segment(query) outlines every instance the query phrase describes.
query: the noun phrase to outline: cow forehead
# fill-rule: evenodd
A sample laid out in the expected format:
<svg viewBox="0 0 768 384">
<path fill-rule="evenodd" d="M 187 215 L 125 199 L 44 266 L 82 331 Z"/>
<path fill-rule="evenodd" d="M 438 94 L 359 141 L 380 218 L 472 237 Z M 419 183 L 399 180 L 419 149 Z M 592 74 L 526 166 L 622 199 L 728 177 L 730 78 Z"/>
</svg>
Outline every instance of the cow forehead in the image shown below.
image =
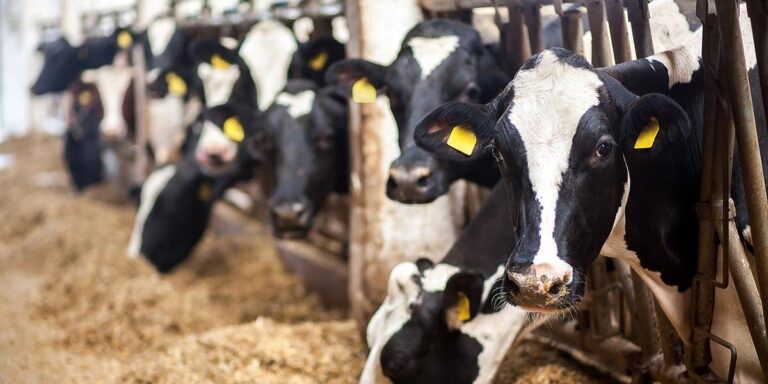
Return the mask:
<svg viewBox="0 0 768 384">
<path fill-rule="evenodd" d="M 151 51 L 154 56 L 158 56 L 166 50 L 176 28 L 176 24 L 173 18 L 168 17 L 166 18 L 162 18 L 155 21 L 149 27 L 147 32 L 150 44 Z"/>
<path fill-rule="evenodd" d="M 414 57 L 421 70 L 421 78 L 425 79 L 459 47 L 459 37 L 455 35 L 449 35 L 437 37 L 413 37 L 406 43 L 411 49 Z"/>
<path fill-rule="evenodd" d="M 289 115 L 295 119 L 306 115 L 310 113 L 312 109 L 316 94 L 313 90 L 306 90 L 293 94 L 294 93 L 283 92 L 278 95 L 275 101 L 276 104 L 281 105 L 287 108 Z"/>
</svg>

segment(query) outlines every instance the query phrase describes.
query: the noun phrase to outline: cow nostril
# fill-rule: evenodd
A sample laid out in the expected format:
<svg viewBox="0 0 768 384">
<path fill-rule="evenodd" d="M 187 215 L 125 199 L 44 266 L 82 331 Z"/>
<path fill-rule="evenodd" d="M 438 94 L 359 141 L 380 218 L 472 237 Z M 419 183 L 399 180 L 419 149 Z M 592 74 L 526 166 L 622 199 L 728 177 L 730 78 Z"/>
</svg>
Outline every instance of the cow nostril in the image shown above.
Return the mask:
<svg viewBox="0 0 768 384">
<path fill-rule="evenodd" d="M 548 290 L 549 294 L 553 295 L 557 295 L 559 294 L 565 289 L 566 283 L 562 282 L 553 282 Z"/>
<path fill-rule="evenodd" d="M 422 188 L 427 187 L 429 184 L 429 176 L 422 176 L 417 179 L 417 186 L 418 186 Z"/>
</svg>

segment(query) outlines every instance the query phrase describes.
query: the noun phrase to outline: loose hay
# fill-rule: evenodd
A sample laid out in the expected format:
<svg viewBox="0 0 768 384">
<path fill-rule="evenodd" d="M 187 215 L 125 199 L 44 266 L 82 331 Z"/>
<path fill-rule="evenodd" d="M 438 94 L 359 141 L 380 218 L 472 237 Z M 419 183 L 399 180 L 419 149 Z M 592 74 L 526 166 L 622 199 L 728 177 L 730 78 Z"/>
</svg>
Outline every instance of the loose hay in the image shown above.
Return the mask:
<svg viewBox="0 0 768 384">
<path fill-rule="evenodd" d="M 161 276 L 140 259 L 128 259 L 125 252 L 135 210 L 128 203 L 116 204 L 120 197 L 107 187 L 99 187 L 81 196 L 74 196 L 65 185 L 58 138 L 34 137 L 0 144 L 0 151 L 14 151 L 17 165 L 0 173 L 0 383 L 355 383 L 364 362 L 365 348 L 355 325 L 339 312 L 323 309 L 317 297 L 306 292 L 296 277 L 284 273 L 265 228 L 226 209 L 218 209 L 211 229 L 190 260 L 169 276 Z M 527 343 L 509 355 L 499 383 L 558 383 L 593 382 L 594 376 L 551 350 L 543 350 L 540 345 Z"/>
</svg>

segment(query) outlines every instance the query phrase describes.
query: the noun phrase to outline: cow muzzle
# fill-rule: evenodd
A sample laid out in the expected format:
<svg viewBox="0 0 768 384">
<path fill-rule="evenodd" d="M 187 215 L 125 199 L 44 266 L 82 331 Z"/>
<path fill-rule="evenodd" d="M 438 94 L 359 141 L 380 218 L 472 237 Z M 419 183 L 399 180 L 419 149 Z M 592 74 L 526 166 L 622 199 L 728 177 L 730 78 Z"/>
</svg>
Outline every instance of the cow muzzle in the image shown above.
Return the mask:
<svg viewBox="0 0 768 384">
<path fill-rule="evenodd" d="M 299 238 L 305 237 L 311 226 L 312 209 L 311 204 L 307 201 L 302 200 L 300 201 L 285 201 L 270 205 L 270 211 L 272 218 L 274 236 L 284 239 Z"/>
<path fill-rule="evenodd" d="M 386 191 L 387 195 L 390 199 L 409 204 L 425 204 L 433 201 L 445 192 L 445 188 L 441 187 L 439 170 L 429 165 L 413 165 L 399 164 L 396 162 L 391 166 L 388 180 L 386 186 Z"/>
<path fill-rule="evenodd" d="M 566 262 L 555 263 L 546 262 L 542 263 L 508 263 L 504 286 L 508 301 L 514 305 L 522 307 L 527 310 L 541 312 L 557 311 L 569 305 L 574 292 L 574 271 Z"/>
</svg>

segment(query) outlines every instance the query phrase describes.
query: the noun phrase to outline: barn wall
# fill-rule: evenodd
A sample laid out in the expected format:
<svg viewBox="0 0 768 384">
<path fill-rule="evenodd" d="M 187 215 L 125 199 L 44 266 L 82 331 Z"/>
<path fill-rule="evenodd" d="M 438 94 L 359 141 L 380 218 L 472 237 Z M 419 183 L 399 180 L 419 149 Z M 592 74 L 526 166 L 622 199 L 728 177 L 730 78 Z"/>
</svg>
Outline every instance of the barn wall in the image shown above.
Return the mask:
<svg viewBox="0 0 768 384">
<path fill-rule="evenodd" d="M 463 185 L 456 187 L 452 194 L 427 205 L 405 205 L 389 200 L 384 193 L 390 163 L 399 155 L 396 125 L 385 96 L 380 96 L 375 104 L 353 106 L 353 123 L 351 140 L 353 153 L 351 238 L 350 251 L 350 299 L 353 315 L 363 325 L 384 297 L 389 271 L 400 262 L 426 256 L 434 260 L 441 258 L 454 241 L 464 221 L 462 206 Z M 350 54 L 387 65 L 395 58 L 405 33 L 421 18 L 416 0 L 349 0 L 347 13 L 351 36 Z"/>
</svg>

